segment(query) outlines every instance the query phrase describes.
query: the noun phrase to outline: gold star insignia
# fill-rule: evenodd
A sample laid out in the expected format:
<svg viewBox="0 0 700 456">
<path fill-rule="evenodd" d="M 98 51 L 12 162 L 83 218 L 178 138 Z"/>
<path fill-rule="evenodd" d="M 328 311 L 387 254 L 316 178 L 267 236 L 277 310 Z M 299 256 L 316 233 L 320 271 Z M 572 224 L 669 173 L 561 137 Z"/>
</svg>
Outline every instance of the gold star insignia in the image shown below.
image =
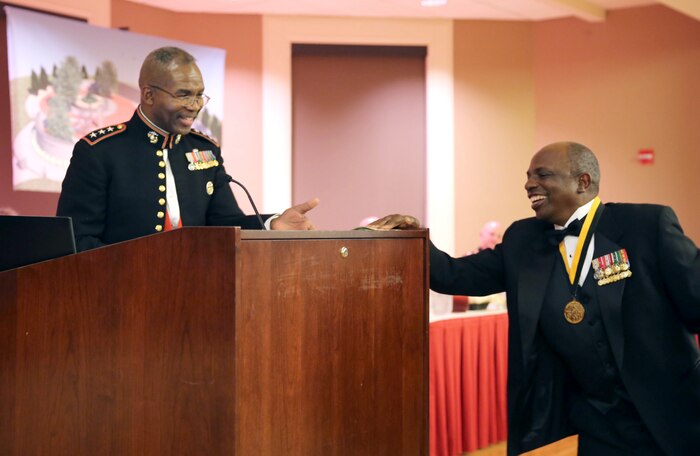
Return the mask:
<svg viewBox="0 0 700 456">
<path fill-rule="evenodd" d="M 99 132 L 100 134 L 104 134 L 105 132 L 105 130 L 104 129 L 100 129 Z"/>
<path fill-rule="evenodd" d="M 91 132 L 89 136 L 93 138 L 97 136 L 95 132 Z"/>
<path fill-rule="evenodd" d="M 115 129 L 111 126 L 107 128 L 108 133 L 109 132 L 111 132 Z"/>
</svg>

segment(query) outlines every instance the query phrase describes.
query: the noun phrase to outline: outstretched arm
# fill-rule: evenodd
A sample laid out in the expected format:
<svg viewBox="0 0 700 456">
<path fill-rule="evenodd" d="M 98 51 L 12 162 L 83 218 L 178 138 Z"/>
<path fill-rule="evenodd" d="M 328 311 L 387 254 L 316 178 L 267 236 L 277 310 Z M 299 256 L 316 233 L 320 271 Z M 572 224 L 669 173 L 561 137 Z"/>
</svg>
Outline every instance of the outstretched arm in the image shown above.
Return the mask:
<svg viewBox="0 0 700 456">
<path fill-rule="evenodd" d="M 274 230 L 314 230 L 315 228 L 311 221 L 307 218 L 306 213 L 318 205 L 320 199 L 314 198 L 303 203 L 291 207 L 284 211 L 281 215 L 271 222 L 270 227 Z"/>
</svg>

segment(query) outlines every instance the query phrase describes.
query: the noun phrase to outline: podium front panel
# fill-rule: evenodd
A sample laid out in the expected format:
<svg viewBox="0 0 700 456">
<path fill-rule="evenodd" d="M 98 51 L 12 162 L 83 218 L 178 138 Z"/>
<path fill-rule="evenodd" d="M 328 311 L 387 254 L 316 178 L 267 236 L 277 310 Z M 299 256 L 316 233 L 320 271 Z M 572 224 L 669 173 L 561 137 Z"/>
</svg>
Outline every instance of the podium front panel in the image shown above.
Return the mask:
<svg viewBox="0 0 700 456">
<path fill-rule="evenodd" d="M 240 294 L 236 312 L 236 455 L 427 455 L 427 292 L 425 235 L 409 237 L 384 237 L 380 234 L 350 234 L 358 237 L 331 238 L 349 233 L 320 233 L 317 238 L 285 239 L 283 234 L 273 239 L 247 239 L 244 231 L 239 258 Z"/>
<path fill-rule="evenodd" d="M 3 331 L 0 358 L 0 406 L 3 411 L 0 432 L 0 455 L 92 456 L 97 455 L 232 455 L 234 446 L 234 360 L 235 252 L 237 229 L 185 229 L 143 238 L 0 273 L 0 327 Z"/>
</svg>

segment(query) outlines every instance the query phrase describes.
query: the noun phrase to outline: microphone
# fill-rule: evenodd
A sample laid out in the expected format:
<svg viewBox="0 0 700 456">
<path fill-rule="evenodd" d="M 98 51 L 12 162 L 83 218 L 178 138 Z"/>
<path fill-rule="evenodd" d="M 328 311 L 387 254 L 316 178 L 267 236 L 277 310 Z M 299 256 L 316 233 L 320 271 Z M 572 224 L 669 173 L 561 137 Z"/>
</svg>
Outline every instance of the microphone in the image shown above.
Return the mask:
<svg viewBox="0 0 700 456">
<path fill-rule="evenodd" d="M 243 189 L 248 198 L 251 205 L 260 224 L 262 230 L 268 230 L 265 226 L 264 222 L 248 190 L 243 184 L 236 180 L 232 178 L 229 174 L 225 174 L 228 181 L 234 183 Z"/>
</svg>

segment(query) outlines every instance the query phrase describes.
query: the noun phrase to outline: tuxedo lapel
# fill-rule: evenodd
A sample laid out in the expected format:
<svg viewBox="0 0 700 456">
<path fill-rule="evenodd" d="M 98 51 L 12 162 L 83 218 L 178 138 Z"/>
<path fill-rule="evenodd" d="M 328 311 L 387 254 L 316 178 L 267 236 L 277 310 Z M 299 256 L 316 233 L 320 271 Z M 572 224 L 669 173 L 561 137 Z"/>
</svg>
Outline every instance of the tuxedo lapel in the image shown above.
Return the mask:
<svg viewBox="0 0 700 456">
<path fill-rule="evenodd" d="M 622 368 L 623 357 L 624 337 L 622 319 L 622 297 L 627 280 L 619 280 L 619 281 L 600 286 L 596 284 L 595 287 L 600 308 L 607 335 L 618 367 Z M 619 250 L 625 247 L 618 244 L 622 234 L 619 223 L 616 222 L 610 208 L 607 208 L 603 214 L 595 234 L 595 240 L 594 259 Z M 595 280 L 590 273 L 590 280 Z"/>
<path fill-rule="evenodd" d="M 521 258 L 519 268 L 518 293 L 517 297 L 518 307 L 518 318 L 520 330 L 523 369 L 534 354 L 534 341 L 540 313 L 556 259 L 559 257 L 558 251 L 549 245 L 542 231 L 532 244 L 532 249 Z"/>
</svg>

